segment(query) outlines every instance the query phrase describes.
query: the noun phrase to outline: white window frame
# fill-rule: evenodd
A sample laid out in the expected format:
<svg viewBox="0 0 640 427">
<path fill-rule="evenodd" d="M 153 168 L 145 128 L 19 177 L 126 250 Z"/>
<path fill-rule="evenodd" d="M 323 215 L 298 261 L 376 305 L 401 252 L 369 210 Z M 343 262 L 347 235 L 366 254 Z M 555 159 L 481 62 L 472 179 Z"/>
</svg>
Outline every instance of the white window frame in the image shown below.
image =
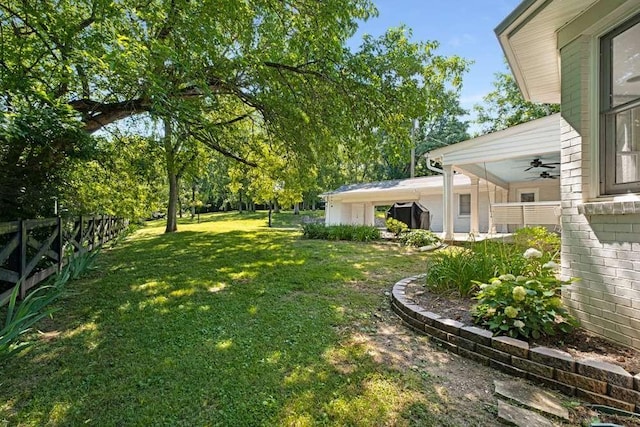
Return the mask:
<svg viewBox="0 0 640 427">
<path fill-rule="evenodd" d="M 611 124 L 616 120 L 616 115 L 640 107 L 640 97 L 624 104 L 614 107 L 610 107 L 609 98 L 611 89 L 611 41 L 616 37 L 640 22 L 640 14 L 637 14 L 606 33 L 599 38 L 599 64 L 598 81 L 599 85 L 598 102 L 599 108 L 598 112 L 599 136 L 599 160 L 600 194 L 604 196 L 611 196 L 628 193 L 640 193 L 640 180 L 626 183 L 616 183 L 616 164 L 617 154 L 615 146 L 615 127 Z M 637 167 L 640 168 L 640 157 L 638 157 Z"/>
<path fill-rule="evenodd" d="M 471 216 L 471 208 L 472 210 L 471 201 L 471 193 L 459 193 L 458 196 L 458 217 L 462 217 L 466 218 Z M 462 209 L 461 197 L 463 196 L 468 196 L 469 198 L 469 204 L 468 202 L 469 208 L 469 213 L 462 213 L 461 207 Z"/>
</svg>

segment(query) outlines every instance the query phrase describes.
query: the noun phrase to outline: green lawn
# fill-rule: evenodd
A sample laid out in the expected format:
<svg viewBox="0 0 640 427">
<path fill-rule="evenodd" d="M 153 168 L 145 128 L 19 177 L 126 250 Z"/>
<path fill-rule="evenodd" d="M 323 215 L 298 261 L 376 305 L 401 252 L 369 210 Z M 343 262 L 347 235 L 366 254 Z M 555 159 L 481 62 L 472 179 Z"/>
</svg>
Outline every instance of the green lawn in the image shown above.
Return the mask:
<svg viewBox="0 0 640 427">
<path fill-rule="evenodd" d="M 275 214 L 273 229 L 266 228 L 266 212 L 239 215 L 235 213 L 203 215 L 199 224 L 186 219 L 180 222 L 178 233 L 163 235 L 163 222 L 154 222 L 100 255 L 96 268 L 68 286 L 70 291 L 53 320 L 47 321 L 37 345 L 3 365 L 0 392 L 0 422 L 12 425 L 234 425 L 445 425 L 444 418 L 438 421 L 438 398 L 429 379 L 413 371 L 396 371 L 375 358 L 365 343 L 352 338 L 361 330 L 376 332 L 375 312 L 388 306 L 387 292 L 395 281 L 424 270 L 425 256 L 391 245 L 301 240 L 295 224 L 298 219 L 289 214 Z"/>
</svg>

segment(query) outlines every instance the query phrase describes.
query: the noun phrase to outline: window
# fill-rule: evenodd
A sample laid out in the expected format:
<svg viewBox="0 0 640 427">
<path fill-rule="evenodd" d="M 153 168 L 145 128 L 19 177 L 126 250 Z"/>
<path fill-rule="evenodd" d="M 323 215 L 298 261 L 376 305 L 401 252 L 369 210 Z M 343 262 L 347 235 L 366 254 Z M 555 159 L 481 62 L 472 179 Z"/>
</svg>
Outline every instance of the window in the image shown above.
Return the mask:
<svg viewBox="0 0 640 427">
<path fill-rule="evenodd" d="M 471 212 L 471 194 L 459 194 L 459 205 L 458 203 L 459 211 L 459 216 L 470 216 Z"/>
<path fill-rule="evenodd" d="M 631 19 L 603 37 L 600 42 L 601 56 L 600 131 L 600 144 L 601 160 L 600 164 L 601 190 L 602 194 L 616 194 L 634 192 L 640 192 L 640 14 Z"/>
<path fill-rule="evenodd" d="M 536 202 L 538 198 L 538 190 L 536 189 L 518 189 L 517 192 L 517 200 L 522 203 Z"/>
</svg>

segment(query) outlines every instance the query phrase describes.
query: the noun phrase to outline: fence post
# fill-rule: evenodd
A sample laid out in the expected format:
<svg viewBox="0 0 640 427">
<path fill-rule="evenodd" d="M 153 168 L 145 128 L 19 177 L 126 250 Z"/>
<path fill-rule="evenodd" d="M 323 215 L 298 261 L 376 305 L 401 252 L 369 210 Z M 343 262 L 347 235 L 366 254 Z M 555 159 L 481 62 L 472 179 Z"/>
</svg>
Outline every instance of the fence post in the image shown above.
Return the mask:
<svg viewBox="0 0 640 427">
<path fill-rule="evenodd" d="M 91 250 L 94 250 L 96 245 L 96 217 L 94 214 L 91 218 L 92 223 L 91 234 Z"/>
<path fill-rule="evenodd" d="M 80 215 L 79 220 L 79 236 L 78 240 L 79 246 L 79 252 L 81 255 L 84 251 L 84 224 L 83 217 L 84 216 Z"/>
<path fill-rule="evenodd" d="M 105 241 L 105 231 L 106 225 L 105 214 L 101 215 L 101 224 L 100 239 L 100 243 L 101 247 L 104 243 Z"/>
<path fill-rule="evenodd" d="M 60 216 L 57 216 L 56 222 L 57 226 L 57 236 L 56 240 L 54 244 L 56 250 L 58 254 L 58 265 L 57 270 L 59 274 L 62 269 L 63 260 L 64 252 L 63 233 L 62 228 L 62 220 Z"/>
<path fill-rule="evenodd" d="M 26 279 L 25 275 L 26 267 L 26 259 L 27 255 L 26 251 L 27 247 L 27 232 L 25 222 L 26 221 L 21 219 L 19 222 L 19 255 L 18 266 L 19 270 L 18 272 L 19 276 L 20 290 L 20 298 L 24 299 L 26 295 Z"/>
</svg>

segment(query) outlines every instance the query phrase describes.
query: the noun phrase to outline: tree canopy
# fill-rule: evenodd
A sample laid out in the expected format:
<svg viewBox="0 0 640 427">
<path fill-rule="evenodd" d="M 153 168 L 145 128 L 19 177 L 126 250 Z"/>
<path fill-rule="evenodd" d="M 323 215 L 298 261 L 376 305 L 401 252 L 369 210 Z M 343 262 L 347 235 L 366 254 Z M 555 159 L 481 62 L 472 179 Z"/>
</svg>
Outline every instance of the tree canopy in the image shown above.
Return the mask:
<svg viewBox="0 0 640 427">
<path fill-rule="evenodd" d="M 474 109 L 477 113 L 477 117 L 476 121 L 482 126 L 482 134 L 489 133 L 504 129 L 522 123 L 541 118 L 560 111 L 560 106 L 557 104 L 547 104 L 533 103 L 525 100 L 522 95 L 518 87 L 512 74 L 508 73 L 496 73 L 494 83 L 493 81 L 494 90 L 488 94 L 483 99 L 483 104 L 474 105 Z"/>
<path fill-rule="evenodd" d="M 163 123 L 169 183 L 180 174 L 172 165 L 172 156 L 184 157 L 185 137 L 251 167 L 278 163 L 273 156 L 296 156 L 298 168 L 330 160 L 339 150 L 370 149 L 382 133 L 401 144 L 408 144 L 411 118 L 436 117 L 444 107 L 443 93 L 458 88 L 468 62 L 458 57 L 436 55 L 437 42 L 411 42 L 408 29 L 392 29 L 380 38 L 365 36 L 358 50 L 350 50 L 346 44 L 357 28 L 357 23 L 378 13 L 370 0 L 227 0 L 223 1 L 157 0 L 73 0 L 38 1 L 6 0 L 0 3 L 0 83 L 5 91 L 0 100 L 0 111 L 9 116 L 25 106 L 46 105 L 75 112 L 80 127 L 90 134 L 116 122 L 139 117 L 155 123 Z M 260 127 L 260 139 L 246 129 Z M 127 122 L 134 133 L 144 126 Z M 178 194 L 174 184 L 172 198 Z"/>
</svg>

